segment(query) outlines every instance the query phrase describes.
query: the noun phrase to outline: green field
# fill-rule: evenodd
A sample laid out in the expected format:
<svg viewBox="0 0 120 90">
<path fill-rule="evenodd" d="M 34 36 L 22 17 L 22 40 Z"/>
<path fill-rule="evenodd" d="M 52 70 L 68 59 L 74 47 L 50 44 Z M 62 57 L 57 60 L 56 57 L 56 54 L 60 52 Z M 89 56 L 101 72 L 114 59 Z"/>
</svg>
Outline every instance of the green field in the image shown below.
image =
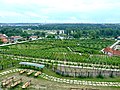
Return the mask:
<svg viewBox="0 0 120 90">
<path fill-rule="evenodd" d="M 101 52 L 102 49 L 113 44 L 116 41 L 112 40 L 96 39 L 97 40 L 91 39 L 86 39 L 80 40 L 80 39 L 62 40 L 49 39 L 45 39 L 43 40 L 33 41 L 22 44 L 20 44 L 8 46 L 1 47 L 1 54 L 8 54 L 13 55 L 24 56 L 38 58 L 54 60 L 61 61 L 66 61 L 90 63 L 101 63 L 107 65 L 105 64 L 114 65 L 119 65 L 120 63 L 119 57 L 109 57 L 105 55 Z"/>
<path fill-rule="evenodd" d="M 84 81 L 88 81 L 107 82 L 120 82 L 120 77 L 102 77 L 104 78 L 96 77 L 74 77 L 61 75 L 55 72 L 52 68 L 57 68 L 55 67 L 59 64 L 75 66 L 89 67 L 93 68 L 92 67 L 98 68 L 102 70 L 102 68 L 107 69 L 120 69 L 120 57 L 116 56 L 110 57 L 102 53 L 101 50 L 106 47 L 110 46 L 115 42 L 114 40 L 96 39 L 97 40 L 91 39 L 75 39 L 63 40 L 47 39 L 43 39 L 45 40 L 40 40 L 32 41 L 20 44 L 6 46 L 0 47 L 0 72 L 2 72 L 5 70 L 9 70 L 15 68 L 20 68 L 19 62 L 24 61 L 32 62 L 41 63 L 45 64 L 45 68 L 43 69 L 43 73 L 48 74 L 46 75 L 52 76 L 63 79 L 77 80 Z M 45 82 L 48 82 L 48 80 L 46 80 L 43 78 L 34 78 L 32 74 L 29 78 L 25 75 L 27 74 L 23 74 L 22 76 L 19 75 L 18 73 L 13 73 L 3 76 L 10 76 L 15 75 L 20 78 L 20 77 L 24 78 L 23 79 L 31 80 L 30 79 L 34 82 L 31 83 L 33 83 L 28 89 L 32 89 L 34 87 L 30 87 L 35 85 L 37 81 L 38 85 L 42 85 L 41 84 L 39 80 L 42 80 L 43 84 L 50 87 L 54 90 L 54 85 L 50 86 Z M 15 87 L 15 90 L 20 89 L 21 90 L 21 85 L 18 85 L 18 87 Z M 110 90 L 113 88 L 117 90 L 118 89 L 120 89 L 116 87 L 111 87 Z M 53 83 L 60 84 L 60 83 L 49 81 L 50 82 L 48 83 Z M 68 88 L 70 88 L 70 86 L 68 83 Z M 73 85 L 72 87 L 78 87 Z M 62 90 L 65 90 L 65 88 L 61 88 L 63 89 Z M 25 68 L 29 68 L 29 69 L 31 68 L 27 67 Z M 61 90 L 61 89 L 57 89 L 57 90 Z M 66 63 L 63 62 L 65 61 Z M 65 86 L 67 85 L 62 85 Z M 102 88 L 101 86 L 100 89 Z"/>
</svg>

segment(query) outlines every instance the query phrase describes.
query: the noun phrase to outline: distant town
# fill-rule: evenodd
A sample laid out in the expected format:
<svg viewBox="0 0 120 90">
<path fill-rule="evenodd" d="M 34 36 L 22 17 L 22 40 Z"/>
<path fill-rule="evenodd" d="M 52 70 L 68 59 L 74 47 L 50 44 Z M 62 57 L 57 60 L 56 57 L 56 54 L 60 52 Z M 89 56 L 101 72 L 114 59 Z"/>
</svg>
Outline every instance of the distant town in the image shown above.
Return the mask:
<svg viewBox="0 0 120 90">
<path fill-rule="evenodd" d="M 59 24 L 55 23 L 56 24 L 52 24 L 46 23 L 48 24 L 40 23 L 0 23 L 0 38 L 3 44 L 4 43 L 12 43 L 12 42 L 28 40 L 29 39 L 34 40 L 38 38 L 41 39 L 47 38 L 60 39 L 70 39 L 78 38 L 76 39 L 85 38 L 94 38 L 92 39 L 101 38 L 107 38 L 116 39 L 120 34 L 119 28 L 120 30 L 120 24 L 78 24 L 68 24 L 70 23 L 62 24 L 63 23 Z"/>
</svg>

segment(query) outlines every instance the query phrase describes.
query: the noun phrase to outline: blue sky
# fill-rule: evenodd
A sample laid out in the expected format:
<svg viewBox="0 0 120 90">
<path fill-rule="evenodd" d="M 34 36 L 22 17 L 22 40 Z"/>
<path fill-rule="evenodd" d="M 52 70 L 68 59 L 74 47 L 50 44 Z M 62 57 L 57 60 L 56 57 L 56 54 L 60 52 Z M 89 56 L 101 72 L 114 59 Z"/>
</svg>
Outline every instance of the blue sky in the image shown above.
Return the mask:
<svg viewBox="0 0 120 90">
<path fill-rule="evenodd" d="M 0 23 L 120 23 L 120 0 L 0 0 Z"/>
</svg>

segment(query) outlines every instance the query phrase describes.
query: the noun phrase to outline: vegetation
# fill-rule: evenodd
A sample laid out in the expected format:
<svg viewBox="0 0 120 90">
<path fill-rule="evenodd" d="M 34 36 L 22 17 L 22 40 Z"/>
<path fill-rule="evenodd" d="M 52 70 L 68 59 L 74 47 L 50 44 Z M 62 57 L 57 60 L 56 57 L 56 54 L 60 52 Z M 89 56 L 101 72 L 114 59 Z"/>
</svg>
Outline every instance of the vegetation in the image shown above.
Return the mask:
<svg viewBox="0 0 120 90">
<path fill-rule="evenodd" d="M 0 27 L 0 33 L 5 34 L 8 36 L 21 36 L 26 37 L 30 35 L 27 33 L 27 32 L 22 30 L 22 29 L 11 27 Z"/>
<path fill-rule="evenodd" d="M 6 69 L 9 68 L 14 67 L 18 65 L 20 61 L 16 60 L 15 60 L 12 58 L 8 56 L 4 55 L 0 55 L 0 70 Z"/>
<path fill-rule="evenodd" d="M 20 44 L 9 46 L 1 47 L 1 54 L 9 54 L 21 56 L 24 56 L 38 58 L 54 60 L 59 61 L 69 61 L 76 62 L 87 63 L 91 63 L 106 64 L 118 65 L 120 64 L 119 57 L 109 57 L 105 55 L 102 54 L 100 50 L 101 50 L 109 45 L 110 45 L 115 42 L 111 40 L 103 40 L 105 39 L 99 40 L 87 39 L 82 40 L 78 39 L 68 40 L 61 40 L 49 39 L 45 39 L 43 40 L 33 41 L 22 44 Z"/>
<path fill-rule="evenodd" d="M 102 38 L 111 37 L 115 37 L 120 35 L 120 25 L 118 24 L 42 24 L 34 25 L 34 24 L 30 26 L 31 25 L 26 26 L 28 25 L 25 26 L 24 24 L 22 25 L 21 23 L 21 26 L 4 26 L 0 27 L 0 33 L 5 34 L 9 36 L 15 35 L 19 35 L 25 37 L 32 35 L 36 35 L 38 36 L 45 37 L 45 33 L 44 32 L 40 32 L 38 31 L 45 30 L 58 30 L 57 35 L 59 35 L 59 30 L 64 30 L 64 34 L 66 34 L 68 36 L 75 38 L 82 38 L 80 37 L 85 38 L 87 37 L 92 38 Z M 37 31 L 31 34 L 28 34 L 27 31 L 32 31 L 30 30 L 34 30 Z"/>
</svg>

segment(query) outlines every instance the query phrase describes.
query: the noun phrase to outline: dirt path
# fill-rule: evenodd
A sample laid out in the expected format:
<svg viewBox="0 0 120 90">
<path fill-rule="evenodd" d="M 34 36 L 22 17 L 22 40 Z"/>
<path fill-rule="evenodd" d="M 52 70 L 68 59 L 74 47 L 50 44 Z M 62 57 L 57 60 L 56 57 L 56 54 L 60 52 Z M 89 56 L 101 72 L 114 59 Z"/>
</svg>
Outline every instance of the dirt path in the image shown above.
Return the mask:
<svg viewBox="0 0 120 90">
<path fill-rule="evenodd" d="M 9 77 L 14 76 L 16 79 L 21 78 L 23 79 L 23 83 L 30 80 L 32 81 L 32 83 L 28 89 L 31 90 L 93 90 L 91 89 L 98 90 L 119 90 L 120 88 L 108 87 L 98 87 L 90 86 L 76 85 L 70 84 L 60 83 L 52 81 L 49 81 L 42 78 L 35 78 L 32 76 L 27 77 L 26 74 L 20 75 L 17 73 L 13 73 L 15 74 L 10 74 L 2 77 L 2 79 L 0 76 L 0 80 L 4 79 L 5 77 Z M 74 89 L 75 88 L 80 88 L 78 89 Z M 71 89 L 72 87 L 73 89 Z M 21 89 L 21 86 L 20 87 Z M 87 88 L 89 89 L 86 89 Z"/>
</svg>

